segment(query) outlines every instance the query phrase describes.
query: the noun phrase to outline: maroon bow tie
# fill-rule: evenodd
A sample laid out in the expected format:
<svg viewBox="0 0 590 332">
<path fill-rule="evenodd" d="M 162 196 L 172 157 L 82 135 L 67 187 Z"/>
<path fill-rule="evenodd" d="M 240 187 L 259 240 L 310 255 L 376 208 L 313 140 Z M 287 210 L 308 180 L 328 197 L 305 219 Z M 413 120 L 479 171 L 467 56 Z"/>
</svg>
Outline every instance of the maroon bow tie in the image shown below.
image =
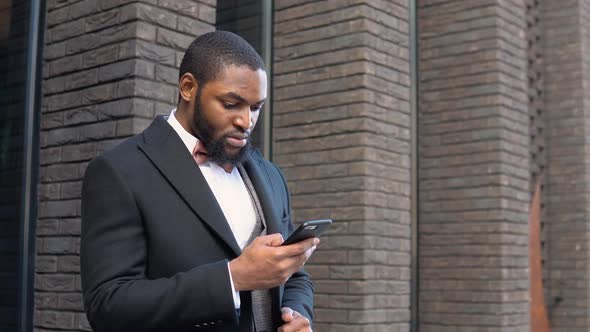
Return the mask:
<svg viewBox="0 0 590 332">
<path fill-rule="evenodd" d="M 208 161 L 208 154 L 206 149 L 204 145 L 200 139 L 195 146 L 193 150 L 192 155 L 197 164 L 201 165 L 202 164 Z M 228 173 L 231 173 L 233 169 L 233 164 L 231 163 L 224 163 L 219 165 Z"/>
</svg>

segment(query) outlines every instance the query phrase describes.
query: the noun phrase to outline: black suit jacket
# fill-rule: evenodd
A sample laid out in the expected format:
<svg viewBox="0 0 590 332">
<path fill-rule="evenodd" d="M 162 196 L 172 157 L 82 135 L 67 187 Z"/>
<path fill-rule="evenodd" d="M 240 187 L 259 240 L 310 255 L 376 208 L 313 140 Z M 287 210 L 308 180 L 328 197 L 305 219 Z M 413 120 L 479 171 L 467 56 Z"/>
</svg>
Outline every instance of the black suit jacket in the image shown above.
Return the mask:
<svg viewBox="0 0 590 332">
<path fill-rule="evenodd" d="M 241 251 L 221 210 L 205 179 L 180 138 L 161 115 L 141 134 L 133 137 L 93 160 L 87 168 L 82 188 L 82 221 L 81 270 L 84 301 L 88 319 L 95 332 L 138 331 L 251 331 L 251 305 L 250 292 L 240 292 L 241 306 L 239 317 L 235 310 L 227 267 L 228 261 L 238 256 Z M 252 152 L 244 165 L 259 198 L 267 224 L 268 233 L 281 233 L 285 239 L 292 230 L 289 196 L 284 178 L 276 166 L 262 158 L 259 152 Z M 271 290 L 273 303 L 273 321 L 276 327 L 283 323 L 280 318 L 280 306 L 291 307 L 311 319 L 313 307 L 313 286 L 307 274 L 302 270 L 293 275 L 285 285 Z"/>
</svg>

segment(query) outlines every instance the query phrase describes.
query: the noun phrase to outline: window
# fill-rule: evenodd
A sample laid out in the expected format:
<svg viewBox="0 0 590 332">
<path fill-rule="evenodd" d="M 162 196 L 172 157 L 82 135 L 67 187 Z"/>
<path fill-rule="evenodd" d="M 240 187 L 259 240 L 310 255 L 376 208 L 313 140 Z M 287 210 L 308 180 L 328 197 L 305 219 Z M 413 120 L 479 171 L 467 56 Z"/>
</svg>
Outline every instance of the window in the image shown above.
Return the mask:
<svg viewBox="0 0 590 332">
<path fill-rule="evenodd" d="M 271 159 L 271 132 L 272 126 L 271 121 L 272 113 L 271 115 L 272 70 L 272 0 L 246 0 L 242 1 L 234 0 L 217 0 L 216 28 L 219 30 L 231 31 L 239 35 L 249 42 L 262 57 L 266 65 L 268 81 L 268 99 L 263 108 L 252 137 L 252 142 L 254 146 L 260 148 L 266 158 Z"/>
<path fill-rule="evenodd" d="M 0 318 L 0 331 L 6 332 L 19 331 L 32 331 L 34 240 L 34 229 L 36 214 L 36 171 L 38 167 L 38 144 L 39 80 L 40 56 L 38 51 L 43 39 L 40 30 L 40 16 L 44 11 L 39 1 L 0 0 L 0 80 Z"/>
</svg>

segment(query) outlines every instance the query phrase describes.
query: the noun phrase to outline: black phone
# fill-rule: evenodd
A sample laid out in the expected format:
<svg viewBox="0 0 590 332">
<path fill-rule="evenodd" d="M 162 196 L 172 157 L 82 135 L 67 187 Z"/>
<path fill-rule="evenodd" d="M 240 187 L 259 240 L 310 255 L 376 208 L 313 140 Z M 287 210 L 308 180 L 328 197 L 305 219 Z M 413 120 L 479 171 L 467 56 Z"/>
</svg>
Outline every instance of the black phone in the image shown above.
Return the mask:
<svg viewBox="0 0 590 332">
<path fill-rule="evenodd" d="M 333 221 L 329 219 L 324 219 L 320 220 L 315 220 L 307 221 L 301 224 L 281 245 L 288 245 L 304 240 L 315 237 L 319 237 L 329 226 Z"/>
</svg>

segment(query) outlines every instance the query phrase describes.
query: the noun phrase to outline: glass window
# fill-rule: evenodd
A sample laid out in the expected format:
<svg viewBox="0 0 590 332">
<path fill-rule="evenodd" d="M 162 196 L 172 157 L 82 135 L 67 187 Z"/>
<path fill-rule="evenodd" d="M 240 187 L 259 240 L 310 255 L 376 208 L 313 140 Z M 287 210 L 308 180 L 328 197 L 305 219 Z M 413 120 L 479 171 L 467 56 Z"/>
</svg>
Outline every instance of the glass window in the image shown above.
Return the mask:
<svg viewBox="0 0 590 332">
<path fill-rule="evenodd" d="M 30 80 L 38 73 L 39 57 L 30 53 L 36 53 L 37 47 L 32 47 L 29 32 L 31 26 L 39 26 L 39 15 L 41 11 L 38 1 L 0 0 L 0 80 L 0 331 L 6 332 L 19 331 L 32 331 L 32 290 L 34 252 L 32 251 L 34 240 L 33 228 L 35 216 L 36 201 L 35 188 L 37 163 L 38 133 L 35 127 L 38 117 L 38 103 L 33 101 L 38 100 L 39 79 Z M 33 7 L 36 11 L 36 15 L 31 15 Z M 36 38 L 37 42 L 43 38 Z M 33 18 L 35 24 L 31 25 Z"/>
<path fill-rule="evenodd" d="M 270 159 L 271 143 L 271 96 L 272 86 L 271 79 L 272 75 L 271 71 L 272 63 L 271 52 L 272 46 L 271 42 L 272 36 L 272 1 L 268 0 L 246 0 L 242 1 L 234 0 L 217 0 L 216 27 L 219 30 L 231 31 L 239 35 L 249 42 L 262 57 L 265 62 L 268 78 L 268 98 L 263 109 L 258 121 L 252 137 L 252 143 L 262 151 L 266 158 Z"/>
</svg>

